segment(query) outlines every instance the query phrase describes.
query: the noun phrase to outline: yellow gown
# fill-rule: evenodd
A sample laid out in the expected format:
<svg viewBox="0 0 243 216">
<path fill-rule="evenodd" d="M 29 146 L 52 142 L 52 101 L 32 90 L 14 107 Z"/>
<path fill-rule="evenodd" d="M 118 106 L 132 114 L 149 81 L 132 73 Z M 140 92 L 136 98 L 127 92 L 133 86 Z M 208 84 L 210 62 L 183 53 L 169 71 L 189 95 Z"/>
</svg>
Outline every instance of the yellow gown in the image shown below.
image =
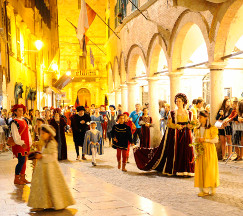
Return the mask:
<svg viewBox="0 0 243 216">
<path fill-rule="evenodd" d="M 218 129 L 214 126 L 210 127 L 212 128 L 207 129 L 203 128 L 199 129 L 198 128 L 194 129 L 194 133 L 195 139 L 200 138 L 204 138 L 205 142 L 203 143 L 204 151 L 202 155 L 196 160 L 195 167 L 195 173 L 194 186 L 203 189 L 210 188 L 212 189 L 218 187 L 220 183 L 219 180 L 218 159 L 215 144 L 218 140 Z"/>
</svg>

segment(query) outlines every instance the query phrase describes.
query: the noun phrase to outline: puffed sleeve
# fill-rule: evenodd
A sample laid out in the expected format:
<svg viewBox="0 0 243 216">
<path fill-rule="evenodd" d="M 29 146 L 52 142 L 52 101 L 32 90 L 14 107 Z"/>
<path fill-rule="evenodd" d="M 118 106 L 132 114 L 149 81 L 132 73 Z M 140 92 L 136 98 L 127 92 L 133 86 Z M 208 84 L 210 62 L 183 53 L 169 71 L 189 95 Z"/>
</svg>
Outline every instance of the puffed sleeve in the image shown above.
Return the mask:
<svg viewBox="0 0 243 216">
<path fill-rule="evenodd" d="M 26 143 L 22 140 L 18 130 L 17 123 L 16 125 L 15 121 L 12 121 L 11 124 L 11 131 L 13 139 L 16 144 L 21 146 L 25 144 Z"/>
<path fill-rule="evenodd" d="M 179 127 L 179 125 L 178 124 L 174 124 L 172 121 L 171 113 L 170 115 L 169 113 L 168 120 L 167 127 L 174 129 L 178 129 Z"/>
<path fill-rule="evenodd" d="M 42 162 L 45 163 L 50 163 L 56 161 L 57 161 L 58 156 L 57 151 L 57 142 L 55 140 L 51 140 L 48 144 L 47 149 L 43 152 L 42 157 Z"/>
<path fill-rule="evenodd" d="M 217 143 L 218 141 L 218 129 L 214 126 L 213 126 L 209 129 L 210 131 L 210 136 L 212 137 L 208 138 L 208 136 L 205 140 L 205 142 L 213 143 Z"/>
</svg>

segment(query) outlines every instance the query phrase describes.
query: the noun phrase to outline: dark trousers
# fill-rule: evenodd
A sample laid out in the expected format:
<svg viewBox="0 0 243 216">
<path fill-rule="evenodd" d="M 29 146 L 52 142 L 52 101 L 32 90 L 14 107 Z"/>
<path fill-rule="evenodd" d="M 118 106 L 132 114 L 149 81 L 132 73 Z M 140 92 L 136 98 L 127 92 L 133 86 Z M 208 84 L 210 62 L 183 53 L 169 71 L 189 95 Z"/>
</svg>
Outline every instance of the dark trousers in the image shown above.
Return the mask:
<svg viewBox="0 0 243 216">
<path fill-rule="evenodd" d="M 26 166 L 26 156 L 22 156 L 21 153 L 18 153 L 18 164 L 16 166 L 15 170 L 15 174 L 18 175 L 21 173 L 21 174 L 25 174 Z"/>
<path fill-rule="evenodd" d="M 141 138 L 141 128 L 137 128 L 134 134 L 133 135 L 133 143 L 136 144 L 139 137 L 140 140 Z"/>
<path fill-rule="evenodd" d="M 77 156 L 77 158 L 80 154 L 79 151 L 79 147 L 83 147 L 75 144 L 75 148 Z M 85 154 L 82 154 L 83 157 Z"/>
<path fill-rule="evenodd" d="M 112 139 L 111 132 L 107 132 L 107 136 L 110 142 Z"/>
</svg>

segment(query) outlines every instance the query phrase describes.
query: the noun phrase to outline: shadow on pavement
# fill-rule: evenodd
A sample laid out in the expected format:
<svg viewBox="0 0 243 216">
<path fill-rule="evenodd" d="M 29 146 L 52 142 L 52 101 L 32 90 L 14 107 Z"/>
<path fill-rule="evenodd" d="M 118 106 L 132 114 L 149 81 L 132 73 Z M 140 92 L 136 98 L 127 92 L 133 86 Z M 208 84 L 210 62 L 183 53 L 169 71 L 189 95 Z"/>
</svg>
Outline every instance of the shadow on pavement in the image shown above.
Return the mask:
<svg viewBox="0 0 243 216">
<path fill-rule="evenodd" d="M 30 212 L 29 215 L 34 216 L 47 216 L 51 215 L 54 216 L 52 215 L 61 216 L 74 216 L 78 211 L 77 209 L 67 208 L 68 209 L 60 210 L 57 211 L 53 209 L 48 209 L 41 211 L 34 212 Z"/>
</svg>

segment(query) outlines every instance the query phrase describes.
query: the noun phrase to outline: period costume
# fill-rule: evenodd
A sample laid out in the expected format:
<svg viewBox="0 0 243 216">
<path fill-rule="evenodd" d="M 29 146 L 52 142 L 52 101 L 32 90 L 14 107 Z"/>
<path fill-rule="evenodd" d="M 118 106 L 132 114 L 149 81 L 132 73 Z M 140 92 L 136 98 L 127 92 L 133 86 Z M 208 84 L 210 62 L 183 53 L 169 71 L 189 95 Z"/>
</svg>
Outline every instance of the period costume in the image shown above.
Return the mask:
<svg viewBox="0 0 243 216">
<path fill-rule="evenodd" d="M 54 118 L 50 121 L 50 125 L 51 125 L 55 128 L 56 132 L 55 140 L 57 141 L 58 145 L 58 160 L 66 160 L 67 158 L 67 147 L 65 133 L 65 128 L 67 125 L 66 121 L 61 117 L 60 116 L 60 121 L 57 122 Z"/>
<path fill-rule="evenodd" d="M 53 138 L 46 143 L 43 149 L 42 154 L 42 158 L 37 160 L 39 161 L 36 166 L 33 174 L 30 194 L 28 203 L 28 207 L 45 209 L 53 208 L 56 210 L 64 209 L 68 206 L 76 204 L 70 191 L 63 175 L 57 159 L 58 155 L 57 147 L 58 145 L 54 138 Z M 41 127 L 49 127 L 44 125 Z"/>
<path fill-rule="evenodd" d="M 136 127 L 134 123 L 130 120 L 126 121 L 125 120 L 125 124 L 131 128 L 131 131 L 132 135 L 135 133 L 136 129 Z M 127 163 L 128 161 L 129 155 L 131 143 L 129 140 L 128 144 L 127 155 Z M 126 114 L 129 118 L 129 113 L 125 112 L 122 114 Z"/>
<path fill-rule="evenodd" d="M 85 135 L 83 150 L 83 153 L 88 155 L 92 155 L 92 164 L 95 165 L 96 165 L 96 155 L 97 153 L 100 155 L 104 154 L 104 147 L 102 139 L 102 134 L 99 130 L 95 129 L 90 129 L 92 130 L 87 131 Z M 98 143 L 98 145 L 95 145 L 95 143 Z"/>
<path fill-rule="evenodd" d="M 110 112 L 112 111 L 107 111 L 106 117 L 108 121 L 107 122 L 107 135 L 109 139 L 111 145 L 111 138 L 112 140 L 111 132 L 113 127 L 116 123 L 118 115 L 118 113 L 115 109 L 114 111 Z M 112 106 L 115 108 L 115 106 L 111 105 Z"/>
<path fill-rule="evenodd" d="M 107 118 L 106 120 L 107 111 L 100 111 L 100 116 L 101 114 L 104 120 L 102 124 L 101 123 L 102 127 L 103 133 L 103 138 L 106 139 L 107 133 Z"/>
<path fill-rule="evenodd" d="M 218 129 L 214 126 L 207 129 L 204 127 L 202 127 L 194 129 L 194 133 L 195 139 L 196 140 L 199 138 L 204 138 L 205 140 L 206 141 L 202 143 L 204 149 L 202 155 L 200 155 L 197 159 L 195 163 L 195 173 L 194 186 L 199 188 L 201 193 L 202 192 L 209 193 L 209 188 L 213 191 L 210 193 L 214 193 L 215 188 L 219 186 L 219 179 L 218 160 L 217 153 L 215 145 L 218 141 Z"/>
<path fill-rule="evenodd" d="M 132 143 L 132 137 L 131 128 L 125 124 L 116 124 L 118 125 L 114 125 L 111 132 L 111 135 L 113 139 L 113 143 L 112 147 L 115 149 L 117 149 L 117 155 L 118 167 L 120 170 L 121 162 L 121 154 L 122 156 L 122 163 L 123 165 L 122 170 L 126 172 L 125 165 L 126 167 L 127 157 L 128 142 Z M 114 140 L 115 139 L 117 140 Z"/>
<path fill-rule="evenodd" d="M 166 131 L 159 146 L 155 148 L 134 148 L 134 155 L 137 166 L 139 169 L 147 171 L 152 170 L 156 170 L 170 176 L 170 175 L 187 176 L 194 176 L 194 168 L 193 157 L 194 159 L 193 147 L 189 146 L 192 142 L 191 130 L 185 127 L 181 130 L 178 129 L 180 125 L 187 125 L 192 119 L 192 112 L 188 111 L 186 114 L 180 115 L 177 114 L 177 110 L 171 111 Z"/>
<path fill-rule="evenodd" d="M 25 179 L 26 163 L 26 157 L 29 153 L 30 149 L 30 147 L 32 144 L 32 138 L 29 129 L 28 122 L 26 119 L 22 118 L 14 118 L 11 122 L 11 131 L 12 137 L 15 143 L 15 144 L 12 148 L 13 155 L 18 159 L 18 164 L 16 165 L 15 172 L 15 178 L 14 183 L 17 184 L 23 184 L 30 183 Z M 24 112 L 26 112 L 26 108 L 25 106 L 21 104 L 22 105 L 16 105 L 12 108 L 12 112 L 14 112 L 19 108 L 23 108 Z M 25 145 L 25 147 L 22 146 Z"/>
<path fill-rule="evenodd" d="M 100 115 L 97 117 L 94 115 L 91 116 L 91 121 L 96 123 L 97 125 L 97 131 L 98 129 L 101 133 L 102 135 L 103 133 L 102 124 L 104 121 L 103 117 L 104 116 Z"/>
<path fill-rule="evenodd" d="M 139 125 L 141 125 L 141 134 L 140 143 L 140 147 L 150 148 L 150 128 L 152 125 L 152 118 L 148 116 L 147 117 L 143 116 L 139 118 Z M 149 124 L 149 126 L 146 126 L 146 124 Z"/>
<path fill-rule="evenodd" d="M 83 116 L 78 115 L 80 114 L 76 114 L 71 117 L 71 125 L 73 133 L 73 138 L 75 145 L 76 152 L 78 157 L 79 155 L 79 147 L 83 147 L 84 139 L 86 131 L 90 130 L 89 129 L 89 124 L 91 120 L 90 116 L 88 114 L 84 114 Z M 83 110 L 85 111 L 84 107 L 80 106 L 81 107 L 77 107 L 77 111 Z M 86 122 L 83 124 L 80 122 L 82 121 Z"/>
</svg>

